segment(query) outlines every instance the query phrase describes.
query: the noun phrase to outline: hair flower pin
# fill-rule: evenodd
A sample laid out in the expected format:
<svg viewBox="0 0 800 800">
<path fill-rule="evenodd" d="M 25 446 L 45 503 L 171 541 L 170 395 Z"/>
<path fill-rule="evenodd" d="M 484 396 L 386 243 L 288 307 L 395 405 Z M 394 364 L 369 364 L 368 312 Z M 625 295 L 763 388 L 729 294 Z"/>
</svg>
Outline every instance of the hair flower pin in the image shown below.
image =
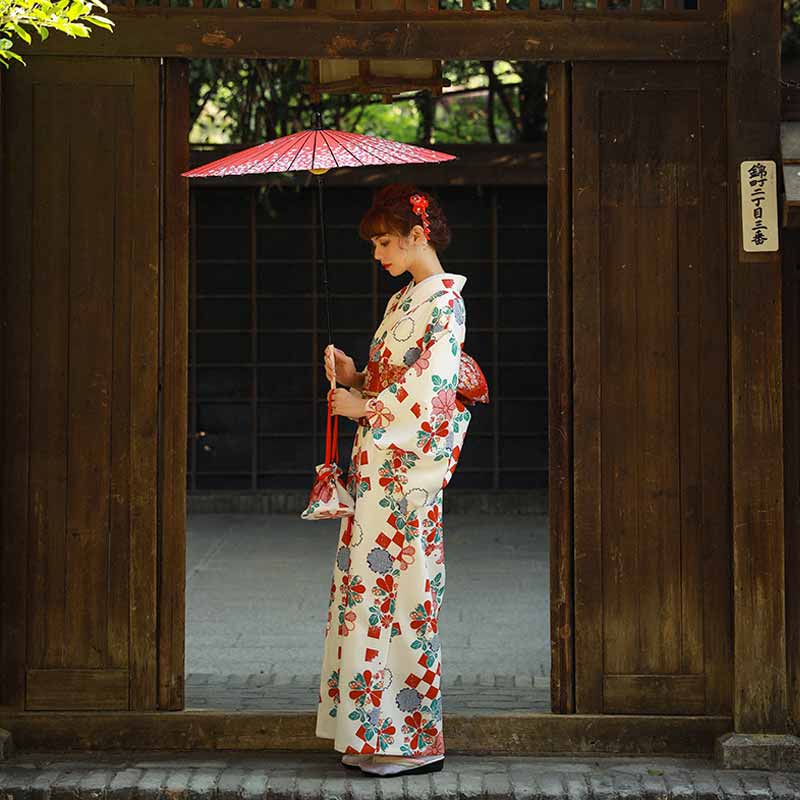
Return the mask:
<svg viewBox="0 0 800 800">
<path fill-rule="evenodd" d="M 427 197 L 415 193 L 408 198 L 412 206 L 413 213 L 421 217 L 423 229 L 425 234 L 426 240 L 430 240 L 430 226 L 427 211 L 429 202 Z"/>
</svg>

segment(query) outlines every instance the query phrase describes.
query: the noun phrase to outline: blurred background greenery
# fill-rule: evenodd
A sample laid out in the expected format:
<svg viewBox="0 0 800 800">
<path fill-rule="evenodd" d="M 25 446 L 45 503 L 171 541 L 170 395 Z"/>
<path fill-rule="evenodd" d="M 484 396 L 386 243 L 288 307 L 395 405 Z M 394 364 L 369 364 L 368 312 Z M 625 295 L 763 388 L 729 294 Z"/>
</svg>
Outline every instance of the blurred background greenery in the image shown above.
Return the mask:
<svg viewBox="0 0 800 800">
<path fill-rule="evenodd" d="M 443 76 L 451 82 L 439 97 L 424 91 L 397 96 L 392 103 L 384 104 L 379 96 L 323 94 L 320 103 L 323 127 L 379 136 L 425 146 L 450 142 L 479 142 L 502 143 L 542 141 L 545 129 L 546 65 L 535 62 L 485 61 L 444 61 Z M 313 104 L 302 88 L 308 74 L 306 60 L 208 60 L 193 60 L 190 72 L 193 125 L 190 136 L 191 144 L 255 144 L 312 127 Z"/>
</svg>

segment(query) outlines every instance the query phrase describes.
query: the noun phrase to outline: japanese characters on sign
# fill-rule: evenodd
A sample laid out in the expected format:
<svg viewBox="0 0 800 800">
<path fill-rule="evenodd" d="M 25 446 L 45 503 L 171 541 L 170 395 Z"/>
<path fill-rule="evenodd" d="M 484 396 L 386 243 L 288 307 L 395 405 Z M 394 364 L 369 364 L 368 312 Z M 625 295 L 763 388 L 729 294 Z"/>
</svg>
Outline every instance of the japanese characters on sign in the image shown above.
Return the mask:
<svg viewBox="0 0 800 800">
<path fill-rule="evenodd" d="M 742 243 L 745 252 L 773 252 L 779 250 L 777 204 L 776 163 L 772 160 L 759 160 L 755 161 L 742 161 L 740 169 L 741 203 L 742 219 Z"/>
</svg>

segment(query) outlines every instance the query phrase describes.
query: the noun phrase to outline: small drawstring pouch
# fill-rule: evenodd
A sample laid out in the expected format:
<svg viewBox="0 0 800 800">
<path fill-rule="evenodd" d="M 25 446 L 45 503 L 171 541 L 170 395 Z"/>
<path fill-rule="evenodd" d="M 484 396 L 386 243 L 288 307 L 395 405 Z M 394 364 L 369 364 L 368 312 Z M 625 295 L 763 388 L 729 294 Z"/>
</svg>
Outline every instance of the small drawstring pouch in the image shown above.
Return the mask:
<svg viewBox="0 0 800 800">
<path fill-rule="evenodd" d="M 333 415 L 331 399 L 329 397 L 328 402 L 325 463 L 316 466 L 316 477 L 312 487 L 307 508 L 301 514 L 301 518 L 308 520 L 327 519 L 353 516 L 355 507 L 353 498 L 342 483 L 342 473 L 337 464 L 338 456 L 338 415 Z"/>
</svg>

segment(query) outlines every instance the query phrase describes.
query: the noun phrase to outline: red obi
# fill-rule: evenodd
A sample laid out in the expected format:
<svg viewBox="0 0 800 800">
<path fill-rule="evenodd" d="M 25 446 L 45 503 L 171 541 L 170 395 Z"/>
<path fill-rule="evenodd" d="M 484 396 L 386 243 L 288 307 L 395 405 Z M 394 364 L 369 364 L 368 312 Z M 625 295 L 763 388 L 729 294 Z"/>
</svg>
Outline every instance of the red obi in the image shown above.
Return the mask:
<svg viewBox="0 0 800 800">
<path fill-rule="evenodd" d="M 462 350 L 460 360 L 459 375 L 457 389 L 457 396 L 467 405 L 489 402 L 488 386 L 484 375 L 476 360 Z M 374 396 L 392 384 L 400 382 L 406 371 L 410 368 L 403 364 L 392 364 L 382 359 L 377 361 L 369 361 L 366 367 L 366 372 L 363 393 L 368 396 Z"/>
</svg>

